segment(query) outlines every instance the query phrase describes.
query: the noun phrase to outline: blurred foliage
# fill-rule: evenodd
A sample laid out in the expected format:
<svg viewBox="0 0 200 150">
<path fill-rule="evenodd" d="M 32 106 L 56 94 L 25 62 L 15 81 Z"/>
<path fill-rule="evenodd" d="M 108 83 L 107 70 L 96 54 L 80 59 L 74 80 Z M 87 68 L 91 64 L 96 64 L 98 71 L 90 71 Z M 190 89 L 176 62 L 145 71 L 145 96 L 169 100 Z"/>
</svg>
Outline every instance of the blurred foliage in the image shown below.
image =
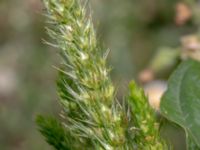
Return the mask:
<svg viewBox="0 0 200 150">
<path fill-rule="evenodd" d="M 1 0 L 0 3 L 0 123 L 0 149 L 7 150 L 25 150 L 50 149 L 42 139 L 40 135 L 36 130 L 34 119 L 35 114 L 39 112 L 44 112 L 57 111 L 58 106 L 55 102 L 57 98 L 55 91 L 55 87 L 56 71 L 52 68 L 52 64 L 58 64 L 56 51 L 46 46 L 42 42 L 42 38 L 47 39 L 44 29 L 45 23 L 42 13 L 43 6 L 40 0 Z M 94 21 L 98 31 L 99 39 L 105 43 L 105 45 L 111 49 L 111 53 L 109 57 L 110 63 L 114 68 L 112 72 L 113 79 L 117 84 L 126 83 L 132 78 L 136 77 L 138 72 L 143 68 L 148 65 L 158 48 L 165 46 L 170 47 L 176 47 L 180 45 L 180 40 L 182 36 L 195 32 L 197 29 L 198 19 L 189 19 L 185 24 L 177 25 L 174 19 L 176 15 L 175 8 L 178 0 L 122 0 L 100 0 L 91 0 L 91 6 L 93 11 Z M 119 88 L 119 96 L 126 90 L 123 86 Z M 193 11 L 198 11 L 196 5 Z M 191 2 L 190 0 L 185 0 Z"/>
</svg>

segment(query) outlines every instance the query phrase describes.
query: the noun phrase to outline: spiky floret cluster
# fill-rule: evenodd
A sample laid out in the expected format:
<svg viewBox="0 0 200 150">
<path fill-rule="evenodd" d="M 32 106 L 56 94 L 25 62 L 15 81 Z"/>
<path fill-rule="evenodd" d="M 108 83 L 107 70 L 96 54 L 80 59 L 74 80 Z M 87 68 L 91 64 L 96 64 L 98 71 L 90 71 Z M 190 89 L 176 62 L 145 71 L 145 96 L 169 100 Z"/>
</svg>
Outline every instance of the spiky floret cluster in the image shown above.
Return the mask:
<svg viewBox="0 0 200 150">
<path fill-rule="evenodd" d="M 137 116 L 135 121 L 131 116 L 136 114 L 130 114 L 125 105 L 120 105 L 115 99 L 115 89 L 109 77 L 109 68 L 106 67 L 106 60 L 107 52 L 102 51 L 102 49 L 96 41 L 96 35 L 91 21 L 91 17 L 87 14 L 85 7 L 80 0 L 43 0 L 47 11 L 47 17 L 49 18 L 50 28 L 47 29 L 48 34 L 57 42 L 51 45 L 55 46 L 61 50 L 60 52 L 62 57 L 62 65 L 59 70 L 60 74 L 58 82 L 58 93 L 60 97 L 60 101 L 63 107 L 63 111 L 61 115 L 64 119 L 62 125 L 53 119 L 46 118 L 39 116 L 37 122 L 40 127 L 42 134 L 46 136 L 48 142 L 57 149 L 68 149 L 73 150 L 77 149 L 118 150 L 139 149 L 138 142 L 141 146 L 141 139 L 134 140 L 137 136 L 133 127 L 133 123 L 136 122 L 139 133 L 142 133 L 143 137 L 141 138 L 147 138 L 148 132 L 143 131 L 149 119 L 145 125 Z M 56 142 L 57 138 L 56 131 L 57 131 L 61 140 L 62 141 Z M 147 111 L 146 115 L 151 118 L 153 116 Z M 148 127 L 149 132 L 155 126 Z M 55 129 L 52 125 L 51 124 L 57 125 Z M 139 100 L 137 99 L 131 98 L 131 100 Z M 143 107 L 139 103 L 138 106 Z M 151 120 L 150 121 L 150 125 L 152 125 Z M 133 108 L 134 109 L 141 109 L 139 108 Z M 149 149 L 153 149 L 150 146 Z"/>
<path fill-rule="evenodd" d="M 159 125 L 156 121 L 156 118 L 152 116 L 154 116 L 154 113 L 152 108 L 151 108 L 147 102 L 147 98 L 145 95 L 144 91 L 135 84 L 136 83 L 132 81 L 129 86 L 130 92 L 129 91 L 128 101 L 131 108 L 131 111 L 134 122 L 135 134 L 134 142 L 138 144 L 137 145 L 139 149 L 156 150 L 160 150 L 169 149 L 165 143 L 160 137 L 158 127 L 159 129 Z"/>
</svg>

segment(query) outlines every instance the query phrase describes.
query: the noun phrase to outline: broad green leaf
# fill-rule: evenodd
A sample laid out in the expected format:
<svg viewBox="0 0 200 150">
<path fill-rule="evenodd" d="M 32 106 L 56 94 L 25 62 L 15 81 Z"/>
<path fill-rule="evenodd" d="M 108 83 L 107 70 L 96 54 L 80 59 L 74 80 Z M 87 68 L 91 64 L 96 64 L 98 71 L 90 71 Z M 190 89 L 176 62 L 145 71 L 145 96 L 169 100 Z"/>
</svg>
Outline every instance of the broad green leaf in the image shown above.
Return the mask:
<svg viewBox="0 0 200 150">
<path fill-rule="evenodd" d="M 183 62 L 172 75 L 169 81 L 168 89 L 164 95 L 161 102 L 161 113 L 167 118 L 183 127 L 187 133 L 197 146 L 200 147 L 200 62 L 199 62 L 192 60 L 188 60 L 184 62 Z"/>
<path fill-rule="evenodd" d="M 186 136 L 187 140 L 186 139 L 187 145 L 187 150 L 200 150 L 200 146 L 199 148 L 196 143 L 195 143 L 193 139 L 191 139 L 191 135 L 190 137 L 186 132 Z"/>
</svg>

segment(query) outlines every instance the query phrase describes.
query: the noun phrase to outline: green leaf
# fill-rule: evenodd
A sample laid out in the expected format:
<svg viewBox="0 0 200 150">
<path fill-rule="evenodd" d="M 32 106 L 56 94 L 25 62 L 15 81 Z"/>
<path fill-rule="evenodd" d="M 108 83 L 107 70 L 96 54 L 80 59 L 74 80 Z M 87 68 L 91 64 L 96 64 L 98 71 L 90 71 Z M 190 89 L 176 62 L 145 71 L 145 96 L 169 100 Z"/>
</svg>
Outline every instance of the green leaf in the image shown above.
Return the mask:
<svg viewBox="0 0 200 150">
<path fill-rule="evenodd" d="M 161 112 L 165 117 L 183 127 L 187 133 L 197 146 L 200 147 L 200 62 L 199 62 L 192 60 L 188 60 L 184 62 L 183 62 L 172 75 L 169 81 L 168 89 L 164 95 L 161 102 Z"/>
<path fill-rule="evenodd" d="M 191 135 L 190 137 L 186 132 L 187 144 L 187 149 L 190 150 L 200 150 L 200 146 L 199 148 L 196 143 L 195 143 L 193 139 L 191 139 Z"/>
</svg>

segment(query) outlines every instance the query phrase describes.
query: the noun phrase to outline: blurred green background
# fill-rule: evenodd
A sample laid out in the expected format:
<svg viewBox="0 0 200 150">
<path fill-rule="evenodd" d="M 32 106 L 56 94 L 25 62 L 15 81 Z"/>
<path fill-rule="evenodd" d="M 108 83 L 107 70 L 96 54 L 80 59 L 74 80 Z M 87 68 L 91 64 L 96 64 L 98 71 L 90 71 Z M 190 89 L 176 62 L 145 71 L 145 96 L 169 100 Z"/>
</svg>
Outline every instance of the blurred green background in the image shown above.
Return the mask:
<svg viewBox="0 0 200 150">
<path fill-rule="evenodd" d="M 35 115 L 39 113 L 48 114 L 56 114 L 59 110 L 59 104 L 57 103 L 56 86 L 55 82 L 57 74 L 56 70 L 51 65 L 59 65 L 59 60 L 58 51 L 42 43 L 42 39 L 49 39 L 45 32 L 45 18 L 43 15 L 43 6 L 41 0 L 0 0 L 0 150 L 49 150 L 51 149 L 45 142 L 42 136 L 40 135 L 34 122 Z M 176 14 L 175 7 L 178 1 L 176 0 L 90 0 L 91 7 L 95 25 L 98 30 L 98 36 L 102 43 L 111 50 L 109 58 L 109 64 L 113 67 L 112 74 L 113 80 L 119 88 L 119 98 L 126 90 L 126 84 L 132 79 L 136 79 L 139 72 L 146 67 L 157 50 L 162 46 L 175 47 L 180 45 L 180 38 L 184 35 L 195 32 L 196 26 L 192 19 L 181 25 L 177 25 L 174 18 Z M 176 130 L 177 127 L 170 127 L 166 129 L 168 133 L 177 139 L 177 143 L 181 142 L 182 133 Z M 184 150 L 184 144 L 177 144 L 176 149 Z"/>
</svg>

